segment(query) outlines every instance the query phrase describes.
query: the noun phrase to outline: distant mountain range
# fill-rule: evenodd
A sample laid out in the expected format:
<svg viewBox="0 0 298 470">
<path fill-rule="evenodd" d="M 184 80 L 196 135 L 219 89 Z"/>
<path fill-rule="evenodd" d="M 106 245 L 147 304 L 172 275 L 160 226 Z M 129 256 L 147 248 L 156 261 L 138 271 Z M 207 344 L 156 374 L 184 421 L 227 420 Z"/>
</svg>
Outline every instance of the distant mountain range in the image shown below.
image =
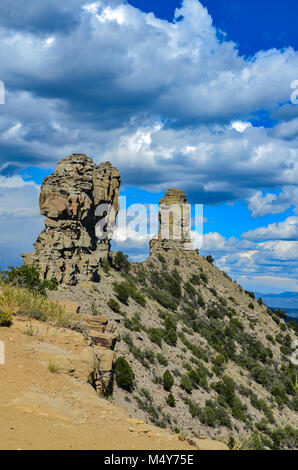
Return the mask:
<svg viewBox="0 0 298 470">
<path fill-rule="evenodd" d="M 257 298 L 262 298 L 264 303 L 269 307 L 274 308 L 279 308 L 284 309 L 289 316 L 298 317 L 298 292 L 284 292 L 286 293 L 274 294 L 269 294 L 255 293 Z"/>
</svg>

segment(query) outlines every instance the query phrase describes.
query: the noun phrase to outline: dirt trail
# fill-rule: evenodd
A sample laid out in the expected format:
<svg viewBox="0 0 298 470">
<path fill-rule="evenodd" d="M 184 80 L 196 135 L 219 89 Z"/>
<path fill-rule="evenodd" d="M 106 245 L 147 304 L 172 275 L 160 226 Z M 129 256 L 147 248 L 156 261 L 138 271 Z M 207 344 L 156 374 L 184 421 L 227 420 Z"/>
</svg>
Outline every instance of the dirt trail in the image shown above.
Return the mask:
<svg viewBox="0 0 298 470">
<path fill-rule="evenodd" d="M 27 320 L 16 320 L 11 328 L 0 328 L 0 339 L 5 345 L 5 365 L 0 365 L 0 449 L 58 449 L 148 450 L 163 450 L 196 449 L 184 441 L 180 441 L 176 434 L 146 424 L 141 420 L 130 418 L 126 411 L 110 402 L 99 397 L 91 386 L 76 378 L 70 373 L 50 372 L 49 365 L 57 366 L 61 357 L 71 357 L 76 353 L 80 358 L 80 353 L 86 346 L 80 334 L 33 321 L 31 325 Z M 206 440 L 196 443 L 201 448 L 221 449 L 224 445 Z"/>
</svg>

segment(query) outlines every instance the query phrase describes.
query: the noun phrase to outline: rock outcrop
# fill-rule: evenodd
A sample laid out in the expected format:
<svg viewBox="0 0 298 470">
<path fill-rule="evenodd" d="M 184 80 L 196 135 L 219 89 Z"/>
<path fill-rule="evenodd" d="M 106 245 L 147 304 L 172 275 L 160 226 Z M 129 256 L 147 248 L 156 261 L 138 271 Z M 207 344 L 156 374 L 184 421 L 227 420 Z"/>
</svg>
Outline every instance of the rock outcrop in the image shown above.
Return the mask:
<svg viewBox="0 0 298 470">
<path fill-rule="evenodd" d="M 176 250 L 193 250 L 190 233 L 191 229 L 191 209 L 190 205 L 187 201 L 185 193 L 183 191 L 176 189 L 169 189 L 159 203 L 160 204 L 159 221 L 159 231 L 157 236 L 150 241 L 150 251 L 151 253 L 163 251 Z"/>
<path fill-rule="evenodd" d="M 42 278 L 50 280 L 54 278 L 61 284 L 74 285 L 81 281 L 95 281 L 99 279 L 99 271 L 102 260 L 108 257 L 113 230 L 119 208 L 119 198 L 120 172 L 108 162 L 97 165 L 87 155 L 73 154 L 59 162 L 54 173 L 43 180 L 40 197 L 40 213 L 45 216 L 45 228 L 39 236 L 35 244 L 35 252 L 22 255 L 25 264 L 39 265 Z"/>
</svg>

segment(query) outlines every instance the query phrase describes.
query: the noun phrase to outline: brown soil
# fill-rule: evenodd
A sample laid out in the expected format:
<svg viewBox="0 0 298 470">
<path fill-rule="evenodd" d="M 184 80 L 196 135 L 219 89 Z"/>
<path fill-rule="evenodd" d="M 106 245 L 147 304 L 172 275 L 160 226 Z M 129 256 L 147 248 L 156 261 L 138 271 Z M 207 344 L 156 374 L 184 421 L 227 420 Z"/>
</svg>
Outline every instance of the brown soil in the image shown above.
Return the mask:
<svg viewBox="0 0 298 470">
<path fill-rule="evenodd" d="M 4 341 L 6 364 L 0 366 L 0 449 L 21 449 L 25 450 L 38 449 L 57 449 L 144 450 L 176 450 L 206 448 L 219 449 L 226 448 L 222 444 L 207 440 L 198 441 L 193 446 L 169 431 L 157 428 L 138 419 L 132 419 L 127 412 L 112 402 L 99 397 L 91 386 L 78 378 L 78 374 L 66 373 L 61 369 L 54 373 L 49 371 L 49 364 L 59 367 L 59 357 L 79 357 L 80 352 L 86 347 L 81 334 L 64 329 L 60 329 L 35 321 L 30 324 L 27 320 L 17 319 L 11 328 L 0 328 L 0 341 Z"/>
</svg>

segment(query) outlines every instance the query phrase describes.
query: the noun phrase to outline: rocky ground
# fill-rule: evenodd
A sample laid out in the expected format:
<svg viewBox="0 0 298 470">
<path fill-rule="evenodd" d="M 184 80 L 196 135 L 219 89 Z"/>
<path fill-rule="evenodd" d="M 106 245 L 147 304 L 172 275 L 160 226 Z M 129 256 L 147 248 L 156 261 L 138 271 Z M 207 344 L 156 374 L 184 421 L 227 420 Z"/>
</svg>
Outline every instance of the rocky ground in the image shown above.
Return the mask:
<svg viewBox="0 0 298 470">
<path fill-rule="evenodd" d="M 224 445 L 206 440 L 190 444 L 174 433 L 147 424 L 143 421 L 132 417 L 123 409 L 111 401 L 99 397 L 91 386 L 85 382 L 93 366 L 92 355 L 82 334 L 25 318 L 15 318 L 11 328 L 0 328 L 0 341 L 4 341 L 6 364 L 0 366 L 0 449 L 14 450 L 19 449 L 27 450 L 38 449 L 62 449 L 73 450 L 77 449 L 136 450 L 146 449 L 153 450 L 176 450 L 205 448 L 222 449 Z"/>
<path fill-rule="evenodd" d="M 114 385 L 113 400 L 135 416 L 163 427 L 169 427 L 192 438 L 201 436 L 228 441 L 231 437 L 240 447 L 252 436 L 256 446 L 267 448 L 274 445 L 268 435 L 288 425 L 294 429 L 297 422 L 297 401 L 294 390 L 289 389 L 290 347 L 282 348 L 282 341 L 291 342 L 295 337 L 294 332 L 267 312 L 267 308 L 256 301 L 237 284 L 195 252 L 184 252 L 182 258 L 170 252 L 160 257 L 152 254 L 144 263 L 133 264 L 128 275 L 112 268 L 108 274 L 102 273 L 100 283 L 84 283 L 79 286 L 63 288 L 52 294 L 53 298 L 74 300 L 80 305 L 82 313 L 107 316 L 118 339 L 115 350 L 118 357 L 124 357 L 129 361 L 136 378 L 135 388 L 130 393 Z M 178 273 L 181 295 L 177 302 L 177 308 L 167 307 L 165 299 L 157 299 L 152 289 L 159 292 L 158 276 L 171 275 Z M 132 282 L 137 290 L 144 295 L 146 304 L 142 305 L 130 297 L 126 305 L 118 301 L 114 283 Z M 169 393 L 163 389 L 162 376 L 167 369 L 175 380 L 171 391 L 176 401 L 176 406 L 172 408 L 165 403 Z M 176 324 L 177 341 L 170 345 L 162 337 L 167 314 Z M 181 376 L 192 374 L 190 370 L 199 370 L 201 376 L 189 392 L 181 387 Z M 229 403 L 219 389 L 226 376 L 234 381 L 233 401 Z M 108 304 L 111 299 L 116 300 L 121 308 L 119 314 L 112 311 Z M 161 334 L 161 343 L 157 344 L 151 334 L 154 329 Z M 192 276 L 198 276 L 197 285 L 190 283 Z M 209 407 L 217 409 L 215 417 Z M 167 292 L 166 283 L 161 290 Z M 220 339 L 216 345 L 217 335 Z M 298 445 L 291 442 L 289 446 Z M 287 394 L 283 391 L 287 387 Z"/>
</svg>

